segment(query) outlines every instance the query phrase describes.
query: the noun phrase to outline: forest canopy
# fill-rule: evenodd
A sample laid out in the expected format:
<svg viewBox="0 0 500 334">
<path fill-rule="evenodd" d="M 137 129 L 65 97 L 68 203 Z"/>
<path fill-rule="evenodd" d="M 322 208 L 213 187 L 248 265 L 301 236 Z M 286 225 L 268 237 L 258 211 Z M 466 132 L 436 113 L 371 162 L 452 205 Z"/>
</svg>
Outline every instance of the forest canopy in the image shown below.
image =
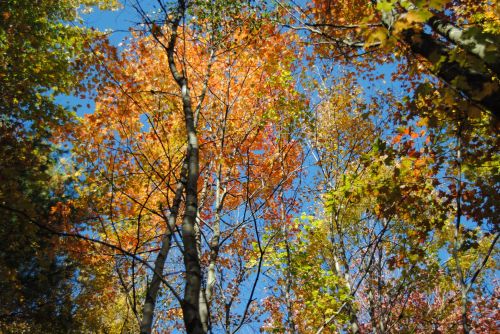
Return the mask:
<svg viewBox="0 0 500 334">
<path fill-rule="evenodd" d="M 500 124 L 500 3 L 486 0 L 316 0 L 308 1 L 178 0 L 132 1 L 98 0 L 4 0 L 0 4 L 0 332 L 7 333 L 317 333 L 496 333 L 500 327 L 499 234 L 500 164 L 498 132 Z"/>
</svg>

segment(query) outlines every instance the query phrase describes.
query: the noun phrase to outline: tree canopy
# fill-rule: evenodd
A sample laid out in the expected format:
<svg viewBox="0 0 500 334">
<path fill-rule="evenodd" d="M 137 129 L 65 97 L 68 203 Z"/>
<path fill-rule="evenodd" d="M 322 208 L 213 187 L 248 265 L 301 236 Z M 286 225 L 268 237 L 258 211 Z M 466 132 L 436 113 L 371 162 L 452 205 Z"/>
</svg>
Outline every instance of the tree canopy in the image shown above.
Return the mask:
<svg viewBox="0 0 500 334">
<path fill-rule="evenodd" d="M 259 331 L 267 333 L 495 333 L 500 327 L 498 265 L 500 167 L 498 134 L 500 102 L 500 6 L 492 1 L 471 0 L 241 1 L 112 1 L 6 1 L 0 3 L 0 217 L 0 331 L 8 333 L 230 333 Z M 88 16 L 110 15 L 128 29 L 122 42 L 113 37 L 117 26 L 93 27 Z"/>
</svg>

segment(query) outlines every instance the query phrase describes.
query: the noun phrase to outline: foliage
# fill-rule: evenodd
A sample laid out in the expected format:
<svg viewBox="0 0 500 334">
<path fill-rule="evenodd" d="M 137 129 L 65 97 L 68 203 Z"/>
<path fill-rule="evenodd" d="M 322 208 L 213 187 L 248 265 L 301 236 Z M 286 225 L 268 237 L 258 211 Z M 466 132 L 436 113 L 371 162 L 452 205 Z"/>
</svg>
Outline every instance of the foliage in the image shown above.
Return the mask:
<svg viewBox="0 0 500 334">
<path fill-rule="evenodd" d="M 140 25 L 132 27 L 125 41 L 115 46 L 107 36 L 85 26 L 79 13 L 120 7 L 115 1 L 37 1 L 32 3 L 10 0 L 0 4 L 0 216 L 0 266 L 0 331 L 5 332 L 218 332 L 234 333 L 259 326 L 262 332 L 297 333 L 405 333 L 494 332 L 498 326 L 498 214 L 499 191 L 498 122 L 500 57 L 498 4 L 480 0 L 449 1 L 315 0 L 310 2 L 184 1 L 124 4 L 139 16 Z M 72 94 L 94 100 L 94 110 L 79 117 L 58 102 L 58 97 Z"/>
<path fill-rule="evenodd" d="M 0 253 L 1 273 L 0 278 L 2 306 L 0 312 L 0 327 L 3 332 L 60 333 L 81 330 L 88 319 L 87 307 L 96 307 L 90 300 L 85 307 L 74 296 L 87 300 L 89 294 L 84 292 L 91 284 L 79 284 L 84 266 L 79 257 L 69 252 L 63 241 L 51 232 L 61 227 L 61 220 L 56 216 L 53 208 L 62 203 L 70 202 L 72 195 L 69 186 L 71 179 L 58 171 L 56 160 L 63 152 L 51 142 L 52 134 L 73 121 L 73 113 L 57 103 L 55 97 L 60 94 L 67 94 L 79 88 L 82 73 L 78 69 L 84 58 L 82 54 L 85 42 L 93 35 L 89 30 L 72 25 L 77 18 L 77 10 L 80 5 L 95 5 L 95 2 L 45 1 L 30 2 L 18 1 L 4 1 L 0 6 L 0 84 L 2 88 L 0 114 L 0 153 L 2 157 L 0 164 L 0 212 L 2 219 L 0 234 L 2 245 Z M 89 282 L 98 277 L 93 272 Z M 103 322 L 99 321 L 97 327 L 103 327 Z"/>
</svg>

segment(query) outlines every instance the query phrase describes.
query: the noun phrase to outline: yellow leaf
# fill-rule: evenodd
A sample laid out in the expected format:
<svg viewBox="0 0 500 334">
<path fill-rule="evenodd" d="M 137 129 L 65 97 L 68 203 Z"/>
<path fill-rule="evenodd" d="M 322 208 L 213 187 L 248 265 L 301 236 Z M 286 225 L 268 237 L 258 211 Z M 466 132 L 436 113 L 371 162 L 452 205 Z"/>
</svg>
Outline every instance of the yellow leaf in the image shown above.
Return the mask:
<svg viewBox="0 0 500 334">
<path fill-rule="evenodd" d="M 416 24 L 423 23 L 427 21 L 432 15 L 432 13 L 426 9 L 420 9 L 418 10 L 414 10 L 410 11 L 395 23 L 394 26 L 393 32 L 397 34 L 405 30 L 412 28 Z"/>
<path fill-rule="evenodd" d="M 371 32 L 368 36 L 364 46 L 366 48 L 373 46 L 373 44 L 378 43 L 384 44 L 384 43 L 387 39 L 387 31 L 384 27 L 379 27 Z"/>
</svg>

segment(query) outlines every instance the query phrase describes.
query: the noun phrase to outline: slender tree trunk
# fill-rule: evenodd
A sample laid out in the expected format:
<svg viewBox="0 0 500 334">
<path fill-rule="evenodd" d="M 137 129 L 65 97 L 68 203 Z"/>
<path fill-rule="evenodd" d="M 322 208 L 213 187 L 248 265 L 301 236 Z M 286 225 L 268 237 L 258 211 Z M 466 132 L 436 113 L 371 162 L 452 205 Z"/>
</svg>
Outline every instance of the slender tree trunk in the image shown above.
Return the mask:
<svg viewBox="0 0 500 334">
<path fill-rule="evenodd" d="M 209 323 L 209 310 L 213 297 L 213 293 L 216 282 L 216 266 L 220 245 L 220 232 L 221 212 L 223 205 L 226 192 L 221 189 L 220 179 L 221 175 L 221 166 L 219 163 L 218 172 L 218 177 L 215 190 L 216 194 L 216 207 L 214 225 L 212 226 L 213 234 L 209 244 L 210 248 L 209 263 L 207 273 L 207 277 L 206 288 L 202 291 L 205 308 L 200 311 L 203 324 L 204 323 Z"/>
<path fill-rule="evenodd" d="M 378 249 L 379 257 L 377 263 L 377 288 L 378 300 L 378 304 L 380 308 L 380 312 L 378 324 L 380 333 L 384 333 L 386 332 L 385 327 L 384 310 L 382 307 L 384 304 L 383 296 L 384 297 L 382 277 L 383 277 L 382 258 L 383 254 L 381 248 Z"/>
<path fill-rule="evenodd" d="M 352 292 L 351 279 L 349 273 L 349 269 L 346 262 L 347 262 L 344 257 L 343 265 L 338 255 L 334 252 L 333 256 L 335 271 L 337 276 L 343 276 L 345 282 L 345 286 L 348 292 L 350 296 Z M 359 334 L 359 328 L 357 315 L 355 309 L 352 304 L 351 300 L 346 301 L 346 310 L 348 315 L 349 321 L 349 329 L 350 333 L 355 334 Z M 336 232 L 340 232 L 338 222 L 337 223 L 338 217 L 332 212 L 330 216 L 330 227 L 332 235 Z M 340 247 L 344 248 L 344 244 L 340 242 Z M 332 247 L 335 241 L 332 237 Z"/>
<path fill-rule="evenodd" d="M 461 200 L 462 194 L 462 143 L 461 139 L 462 131 L 462 127 L 459 122 L 457 134 L 457 155 L 456 160 L 458 167 L 458 176 L 456 190 L 457 188 L 456 201 L 456 221 L 454 235 L 454 245 L 453 249 L 456 269 L 458 271 L 462 294 L 461 299 L 462 306 L 461 309 L 461 320 L 464 334 L 468 334 L 469 332 L 467 313 L 468 313 L 467 304 L 467 294 L 468 288 L 465 280 L 464 271 L 460 265 L 459 252 L 461 244 L 460 239 L 461 220 L 462 212 Z"/>
<path fill-rule="evenodd" d="M 207 275 L 207 280 L 206 293 L 205 293 L 209 306 L 213 298 L 213 291 L 215 286 L 216 280 L 216 263 L 218 256 L 219 251 L 220 235 L 220 210 L 216 210 L 215 222 L 213 228 L 213 234 L 212 238 L 210 242 L 210 250 L 209 265 Z"/>
<path fill-rule="evenodd" d="M 370 282 L 369 293 L 368 291 L 369 310 L 370 320 L 372 327 L 372 332 L 376 334 L 380 334 L 378 332 L 378 327 L 377 316 L 375 311 L 376 307 L 374 300 L 373 291 L 371 283 Z"/>
<path fill-rule="evenodd" d="M 145 302 L 143 307 L 142 316 L 140 327 L 141 334 L 147 334 L 151 333 L 155 306 L 158 293 L 161 282 L 161 277 L 171 244 L 171 240 L 178 214 L 184 188 L 184 184 L 186 181 L 186 177 L 188 157 L 186 158 L 181 171 L 181 179 L 176 189 L 175 195 L 167 222 L 167 228 L 161 242 L 161 248 L 155 261 L 153 277 L 147 288 Z"/>
<path fill-rule="evenodd" d="M 188 174 L 186 186 L 186 210 L 183 218 L 182 229 L 182 236 L 184 248 L 184 261 L 186 272 L 186 280 L 183 304 L 182 306 L 185 325 L 187 333 L 205 333 L 200 319 L 199 308 L 199 301 L 201 285 L 201 270 L 195 231 L 195 227 L 198 209 L 197 184 L 199 173 L 199 152 L 197 136 L 194 126 L 194 120 L 187 80 L 183 78 L 180 84 L 182 95 L 184 114 L 188 138 L 188 147 L 189 153 Z"/>
<path fill-rule="evenodd" d="M 291 262 L 289 244 L 288 240 L 285 234 L 285 241 L 287 256 L 287 265 L 285 279 L 286 288 L 285 295 L 286 304 L 287 312 L 287 326 L 290 334 L 294 334 L 297 332 L 295 326 L 294 320 L 294 316 L 292 299 L 292 287 L 291 266 Z"/>
<path fill-rule="evenodd" d="M 359 334 L 359 328 L 357 315 L 351 301 L 347 301 L 346 310 L 348 314 L 349 320 L 349 329 L 350 333 L 355 334 Z M 342 275 L 345 281 L 345 286 L 351 295 L 352 289 L 350 281 L 350 277 L 348 273 L 342 270 L 342 266 L 341 266 L 339 258 L 335 255 L 332 257 L 334 258 L 335 270 L 337 275 Z"/>
<path fill-rule="evenodd" d="M 214 230 L 214 235 L 213 235 L 210 243 L 210 247 L 209 264 L 207 272 L 207 278 L 206 287 L 200 291 L 200 317 L 204 328 L 209 329 L 209 311 L 211 303 L 213 296 L 213 290 L 216 282 L 215 269 L 219 248 L 220 226 L 219 217 L 216 217 L 216 222 L 213 228 Z"/>
<path fill-rule="evenodd" d="M 197 241 L 198 256 L 201 257 L 202 252 L 201 227 L 201 223 L 200 216 L 202 207 L 203 208 L 205 200 L 207 195 L 208 187 L 208 179 L 209 175 L 206 172 L 204 179 L 203 186 L 200 197 L 200 202 L 198 208 L 197 216 L 197 220 L 195 226 L 196 241 Z M 210 328 L 210 323 L 209 306 L 207 302 L 207 298 L 205 292 L 205 290 L 202 285 L 200 289 L 199 302 L 200 314 L 200 318 L 204 332 L 208 332 Z M 200 264 L 201 262 L 201 258 L 199 258 Z"/>
<path fill-rule="evenodd" d="M 227 119 L 229 112 L 229 107 L 226 106 L 221 126 L 221 140 L 220 151 L 217 160 L 218 161 L 217 170 L 215 192 L 215 216 L 214 225 L 212 226 L 213 232 L 212 237 L 209 244 L 210 248 L 209 263 L 207 273 L 207 280 L 206 287 L 204 291 L 204 296 L 207 307 L 207 319 L 208 317 L 209 309 L 213 298 L 213 294 L 216 282 L 216 267 L 220 246 L 220 234 L 221 212 L 223 207 L 226 194 L 226 190 L 223 186 L 222 164 L 221 162 L 223 157 L 225 145 L 225 139 Z"/>
<path fill-rule="evenodd" d="M 467 297 L 467 292 L 465 291 L 463 291 L 461 301 L 462 301 L 461 316 L 461 320 L 464 334 L 469 334 L 470 330 L 468 324 L 468 320 Z"/>
<path fill-rule="evenodd" d="M 286 220 L 285 205 L 283 202 L 283 191 L 280 192 L 281 202 L 281 219 L 283 226 L 284 237 L 286 252 L 287 259 L 287 263 L 285 275 L 285 299 L 287 311 L 287 318 L 286 320 L 289 333 L 293 334 L 297 333 L 294 321 L 294 316 L 292 298 L 292 284 L 293 284 L 291 271 L 292 265 L 290 247 L 288 239 L 289 232 L 288 225 L 285 220 Z"/>
<path fill-rule="evenodd" d="M 183 255 L 185 270 L 185 279 L 184 298 L 181 304 L 186 332 L 190 334 L 202 334 L 206 333 L 200 320 L 199 305 L 200 293 L 202 277 L 196 238 L 195 228 L 198 210 L 197 184 L 199 175 L 199 149 L 191 98 L 187 79 L 184 74 L 178 71 L 174 56 L 179 24 L 185 14 L 187 3 L 183 0 L 179 0 L 178 11 L 174 18 L 171 26 L 172 30 L 167 49 L 167 54 L 170 71 L 181 91 L 183 109 L 187 136 L 188 164 L 187 179 L 185 187 L 186 201 L 186 208 L 183 219 L 182 225 Z"/>
<path fill-rule="evenodd" d="M 468 334 L 469 332 L 467 316 L 467 294 L 468 288 L 465 279 L 464 271 L 460 263 L 459 253 L 461 246 L 461 242 L 460 237 L 462 209 L 461 208 L 462 186 L 462 143 L 461 139 L 462 131 L 462 126 L 460 122 L 458 125 L 456 140 L 457 138 L 456 149 L 457 147 L 456 158 L 458 173 L 456 188 L 457 189 L 456 198 L 456 218 L 452 253 L 455 263 L 455 268 L 459 277 L 459 279 L 461 290 L 461 301 L 462 305 L 461 310 L 461 320 L 464 334 Z"/>
<path fill-rule="evenodd" d="M 199 313 L 200 319 L 204 332 L 208 332 L 210 328 L 210 323 L 209 306 L 203 285 L 201 285 L 199 295 Z M 201 254 L 200 249 L 197 254 Z"/>
</svg>

